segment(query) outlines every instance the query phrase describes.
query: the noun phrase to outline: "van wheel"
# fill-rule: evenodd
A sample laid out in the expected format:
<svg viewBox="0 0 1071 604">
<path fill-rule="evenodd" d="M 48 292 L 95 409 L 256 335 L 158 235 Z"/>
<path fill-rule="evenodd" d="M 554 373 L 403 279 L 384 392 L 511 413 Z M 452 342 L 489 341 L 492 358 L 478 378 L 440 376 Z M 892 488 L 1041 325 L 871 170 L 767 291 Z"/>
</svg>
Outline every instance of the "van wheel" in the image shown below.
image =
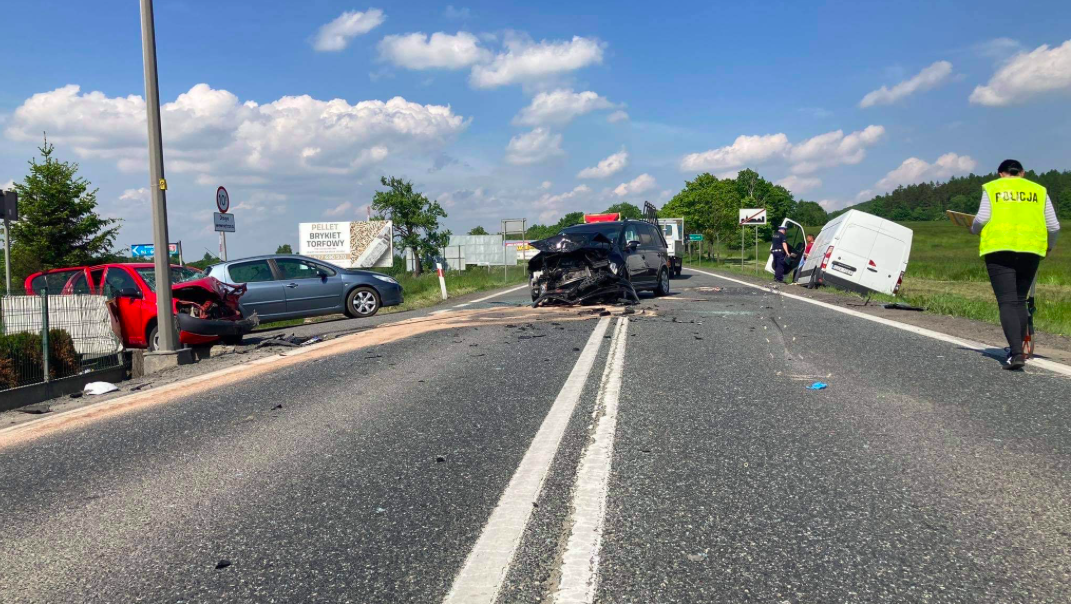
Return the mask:
<svg viewBox="0 0 1071 604">
<path fill-rule="evenodd" d="M 670 290 L 668 270 L 663 268 L 659 272 L 657 284 L 654 293 L 657 296 L 664 296 L 669 294 Z"/>
</svg>

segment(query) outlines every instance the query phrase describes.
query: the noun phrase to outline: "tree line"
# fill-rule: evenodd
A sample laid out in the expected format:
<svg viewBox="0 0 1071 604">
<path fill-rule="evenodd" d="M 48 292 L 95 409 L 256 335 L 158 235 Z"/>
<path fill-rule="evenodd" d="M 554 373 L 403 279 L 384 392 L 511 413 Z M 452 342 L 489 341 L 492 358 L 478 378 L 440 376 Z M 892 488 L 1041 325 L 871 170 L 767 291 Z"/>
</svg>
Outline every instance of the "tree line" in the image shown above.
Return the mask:
<svg viewBox="0 0 1071 604">
<path fill-rule="evenodd" d="M 849 209 L 858 209 L 893 221 L 932 221 L 944 219 L 946 210 L 950 210 L 972 214 L 978 210 L 983 184 L 999 177 L 995 172 L 982 175 L 971 174 L 963 177 L 954 177 L 945 182 L 931 182 L 902 186 L 889 193 L 877 196 L 870 200 L 842 210 L 838 214 Z M 1071 171 L 1051 170 L 1040 174 L 1029 170 L 1023 176 L 1046 187 L 1059 216 L 1063 218 L 1071 218 Z"/>
</svg>

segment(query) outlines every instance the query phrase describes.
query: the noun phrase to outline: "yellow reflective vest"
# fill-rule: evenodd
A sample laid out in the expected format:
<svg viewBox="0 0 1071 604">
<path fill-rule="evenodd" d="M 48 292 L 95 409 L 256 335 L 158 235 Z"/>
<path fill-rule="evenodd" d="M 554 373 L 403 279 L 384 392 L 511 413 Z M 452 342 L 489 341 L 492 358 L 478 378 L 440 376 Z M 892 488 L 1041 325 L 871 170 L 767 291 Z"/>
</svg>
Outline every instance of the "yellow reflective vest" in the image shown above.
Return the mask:
<svg viewBox="0 0 1071 604">
<path fill-rule="evenodd" d="M 1003 251 L 1030 253 L 1045 257 L 1048 242 L 1045 215 L 1047 193 L 1044 187 L 1020 177 L 998 179 L 982 185 L 989 198 L 992 211 L 990 220 L 981 230 L 980 255 Z"/>
</svg>

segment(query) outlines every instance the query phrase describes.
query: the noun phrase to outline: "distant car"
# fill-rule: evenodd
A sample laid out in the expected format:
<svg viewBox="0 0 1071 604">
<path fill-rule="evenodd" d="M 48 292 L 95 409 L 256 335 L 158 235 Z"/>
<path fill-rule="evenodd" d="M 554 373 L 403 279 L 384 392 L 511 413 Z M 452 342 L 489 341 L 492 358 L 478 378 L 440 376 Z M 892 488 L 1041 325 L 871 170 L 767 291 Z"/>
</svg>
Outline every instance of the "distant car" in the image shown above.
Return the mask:
<svg viewBox="0 0 1071 604">
<path fill-rule="evenodd" d="M 145 263 L 116 263 L 87 267 L 72 267 L 31 274 L 24 282 L 27 295 L 38 295 L 43 288 L 51 295 L 102 295 L 106 297 L 120 330 L 123 343 L 127 348 L 145 348 L 157 350 L 159 338 L 154 264 Z M 257 318 L 239 313 L 239 300 L 245 290 L 244 286 L 231 286 L 191 268 L 171 265 L 173 310 L 179 331 L 179 343 L 187 345 L 209 345 L 221 339 L 229 343 L 236 343 L 257 325 Z"/>
<path fill-rule="evenodd" d="M 298 255 L 266 255 L 225 262 L 209 267 L 206 271 L 208 275 L 229 283 L 242 283 L 248 288 L 241 300 L 242 313 L 247 317 L 256 312 L 263 322 L 343 313 L 350 317 L 372 317 L 382 307 L 400 305 L 403 301 L 402 287 L 390 276 L 372 271 L 357 269 L 344 269 L 316 259 Z"/>
</svg>

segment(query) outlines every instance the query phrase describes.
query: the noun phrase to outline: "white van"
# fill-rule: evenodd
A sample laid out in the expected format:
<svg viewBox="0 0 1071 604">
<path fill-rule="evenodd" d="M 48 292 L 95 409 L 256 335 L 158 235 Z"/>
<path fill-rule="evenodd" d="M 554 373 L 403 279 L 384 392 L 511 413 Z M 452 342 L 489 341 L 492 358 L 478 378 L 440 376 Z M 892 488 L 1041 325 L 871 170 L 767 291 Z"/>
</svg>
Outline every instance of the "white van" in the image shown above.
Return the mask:
<svg viewBox="0 0 1071 604">
<path fill-rule="evenodd" d="M 872 291 L 893 295 L 898 293 L 908 264 L 914 231 L 901 225 L 858 210 L 849 210 L 826 224 L 816 238 L 810 254 L 799 271 L 799 281 L 810 286 L 828 285 L 865 294 Z"/>
</svg>

